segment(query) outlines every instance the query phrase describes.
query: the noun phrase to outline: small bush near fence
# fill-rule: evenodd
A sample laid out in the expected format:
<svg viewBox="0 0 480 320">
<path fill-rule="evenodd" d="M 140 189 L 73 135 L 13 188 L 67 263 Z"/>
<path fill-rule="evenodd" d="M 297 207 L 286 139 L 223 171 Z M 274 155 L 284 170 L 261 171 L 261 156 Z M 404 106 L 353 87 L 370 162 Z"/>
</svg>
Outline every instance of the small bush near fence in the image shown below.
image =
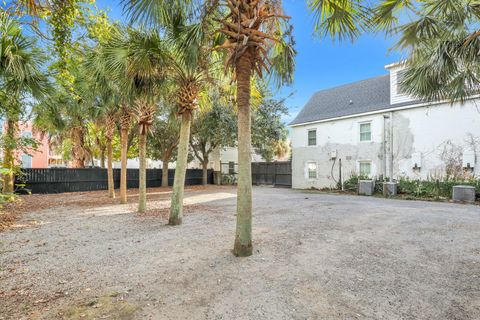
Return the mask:
<svg viewBox="0 0 480 320">
<path fill-rule="evenodd" d="M 438 180 L 427 180 L 419 181 L 421 180 L 400 179 L 398 182 L 398 189 L 399 193 L 412 196 L 419 198 L 451 198 L 452 194 L 453 186 L 458 185 L 467 185 L 475 187 L 476 191 L 477 197 L 478 198 L 480 194 L 480 180 L 470 179 L 472 180 L 446 180 L 442 181 Z"/>
<path fill-rule="evenodd" d="M 477 196 L 477 199 L 480 198 L 480 179 L 473 179 L 467 180 L 457 179 L 435 180 L 415 180 L 406 178 L 402 178 L 397 181 L 398 185 L 398 194 L 413 198 L 428 199 L 450 199 L 452 196 L 453 186 L 458 185 L 466 185 L 475 187 Z M 358 187 L 358 180 L 369 180 L 368 178 L 356 175 L 352 175 L 348 180 L 344 181 L 344 191 L 356 192 Z M 380 177 L 375 180 L 375 187 L 374 192 L 377 194 L 383 194 L 383 177 Z"/>
</svg>

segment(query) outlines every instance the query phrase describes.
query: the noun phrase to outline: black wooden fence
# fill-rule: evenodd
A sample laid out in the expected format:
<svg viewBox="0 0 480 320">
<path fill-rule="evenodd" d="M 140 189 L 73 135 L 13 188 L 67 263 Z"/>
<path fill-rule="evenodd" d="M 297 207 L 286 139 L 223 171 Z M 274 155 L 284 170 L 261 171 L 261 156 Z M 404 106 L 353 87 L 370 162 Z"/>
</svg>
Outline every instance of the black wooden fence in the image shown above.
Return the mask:
<svg viewBox="0 0 480 320">
<path fill-rule="evenodd" d="M 72 169 L 68 168 L 51 168 L 47 169 L 23 169 L 22 174 L 17 177 L 16 184 L 25 184 L 25 188 L 29 189 L 34 193 L 55 193 L 84 191 L 105 190 L 108 188 L 107 177 L 107 170 L 98 168 Z M 147 187 L 161 187 L 162 169 L 147 169 Z M 202 169 L 187 169 L 185 185 L 198 185 L 202 184 Z M 127 169 L 127 188 L 138 188 L 139 169 Z M 115 189 L 120 187 L 120 169 L 113 169 Z M 168 175 L 168 185 L 173 185 L 174 174 L 175 170 L 170 169 Z M 209 169 L 208 176 L 208 183 L 213 184 L 213 171 Z"/>
<path fill-rule="evenodd" d="M 255 185 L 259 185 L 263 184 L 276 186 L 281 187 L 292 187 L 292 169 L 291 162 L 253 162 L 252 165 L 252 183 Z"/>
</svg>

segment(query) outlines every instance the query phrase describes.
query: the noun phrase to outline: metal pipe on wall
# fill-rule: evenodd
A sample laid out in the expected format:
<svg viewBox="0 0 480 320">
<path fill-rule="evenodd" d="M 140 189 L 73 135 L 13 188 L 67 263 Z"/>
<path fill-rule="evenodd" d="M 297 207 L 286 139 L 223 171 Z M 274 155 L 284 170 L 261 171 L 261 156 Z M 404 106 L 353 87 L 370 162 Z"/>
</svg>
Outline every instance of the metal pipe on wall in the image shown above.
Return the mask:
<svg viewBox="0 0 480 320">
<path fill-rule="evenodd" d="M 390 156 L 389 158 L 390 162 L 389 167 L 390 165 L 390 174 L 389 181 L 392 182 L 393 182 L 393 176 L 394 172 L 393 167 L 393 160 L 394 162 L 393 156 L 393 152 L 394 134 L 393 136 L 394 123 L 393 112 L 390 112 L 390 136 L 389 134 L 390 141 L 389 150 Z"/>
</svg>

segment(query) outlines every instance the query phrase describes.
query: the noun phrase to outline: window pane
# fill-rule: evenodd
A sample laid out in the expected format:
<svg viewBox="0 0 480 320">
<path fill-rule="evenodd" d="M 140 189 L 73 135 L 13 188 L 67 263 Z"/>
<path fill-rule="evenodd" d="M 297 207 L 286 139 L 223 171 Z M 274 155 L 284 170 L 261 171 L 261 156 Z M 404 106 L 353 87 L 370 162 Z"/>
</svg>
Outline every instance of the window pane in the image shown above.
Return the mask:
<svg viewBox="0 0 480 320">
<path fill-rule="evenodd" d="M 360 124 L 360 141 L 370 141 L 371 139 L 371 124 L 369 123 L 362 123 L 364 124 Z"/>
<path fill-rule="evenodd" d="M 310 162 L 312 163 L 308 163 L 308 178 L 313 179 L 317 178 L 317 167 L 316 163 Z"/>
<path fill-rule="evenodd" d="M 32 166 L 32 157 L 29 155 L 25 155 L 25 154 L 21 156 L 22 163 L 22 167 L 25 168 L 31 168 Z"/>
<path fill-rule="evenodd" d="M 235 162 L 231 161 L 230 163 L 229 161 L 229 174 L 235 174 Z"/>
<path fill-rule="evenodd" d="M 316 145 L 316 130 L 309 130 L 308 133 L 308 144 L 309 146 Z"/>
<path fill-rule="evenodd" d="M 361 162 L 359 168 L 360 166 L 360 175 L 365 176 L 369 176 L 371 173 L 371 163 L 369 162 Z"/>
</svg>

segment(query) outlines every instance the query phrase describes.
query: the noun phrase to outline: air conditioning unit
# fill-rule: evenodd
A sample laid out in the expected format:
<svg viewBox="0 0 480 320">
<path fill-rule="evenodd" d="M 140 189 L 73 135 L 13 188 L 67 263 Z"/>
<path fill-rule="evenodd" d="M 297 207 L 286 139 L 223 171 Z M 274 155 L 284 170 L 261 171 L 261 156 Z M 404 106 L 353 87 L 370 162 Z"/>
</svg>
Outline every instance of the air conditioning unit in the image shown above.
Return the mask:
<svg viewBox="0 0 480 320">
<path fill-rule="evenodd" d="M 417 170 L 421 169 L 422 165 L 422 154 L 418 152 L 417 153 L 413 153 L 411 159 L 411 167 L 416 170 Z"/>
<path fill-rule="evenodd" d="M 475 166 L 475 152 L 472 150 L 468 150 L 463 152 L 462 167 L 465 168 L 474 168 Z"/>
</svg>

